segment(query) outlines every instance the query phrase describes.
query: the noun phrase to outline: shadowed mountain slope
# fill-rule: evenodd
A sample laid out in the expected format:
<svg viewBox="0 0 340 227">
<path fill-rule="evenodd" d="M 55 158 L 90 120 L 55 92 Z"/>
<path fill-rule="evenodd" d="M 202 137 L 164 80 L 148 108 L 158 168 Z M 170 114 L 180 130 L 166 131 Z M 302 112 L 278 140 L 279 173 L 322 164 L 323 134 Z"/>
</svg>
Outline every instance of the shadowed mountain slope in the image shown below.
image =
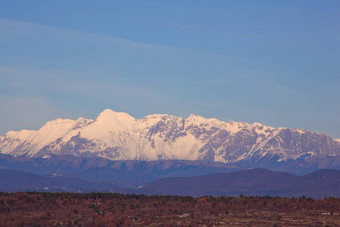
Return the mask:
<svg viewBox="0 0 340 227">
<path fill-rule="evenodd" d="M 191 177 L 168 178 L 160 179 L 145 186 L 142 190 L 146 193 L 168 195 L 189 195 L 194 196 L 211 195 L 218 196 L 222 195 L 231 196 L 248 195 L 267 196 L 265 195 L 291 197 L 304 195 L 310 197 L 319 198 L 329 196 L 340 197 L 340 171 L 336 170 L 322 170 L 303 176 L 296 176 L 292 174 L 281 172 L 277 172 L 259 168 L 249 170 L 227 173 L 219 173 L 207 175 Z"/>
</svg>

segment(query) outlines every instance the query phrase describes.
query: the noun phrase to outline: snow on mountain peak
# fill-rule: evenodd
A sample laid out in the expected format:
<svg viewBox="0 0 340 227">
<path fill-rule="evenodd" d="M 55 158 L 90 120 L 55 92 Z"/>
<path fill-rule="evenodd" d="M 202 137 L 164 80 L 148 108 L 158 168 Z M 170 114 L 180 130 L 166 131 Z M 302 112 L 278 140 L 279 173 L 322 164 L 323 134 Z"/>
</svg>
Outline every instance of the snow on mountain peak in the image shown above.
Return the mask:
<svg viewBox="0 0 340 227">
<path fill-rule="evenodd" d="M 138 120 L 126 113 L 105 109 L 95 120 L 82 118 L 76 120 L 58 119 L 48 122 L 38 131 L 23 130 L 19 132 L 9 132 L 0 138 L 0 147 L 1 153 L 18 156 L 25 155 L 33 157 L 44 157 L 48 155 L 72 154 L 77 155 L 90 152 L 101 157 L 109 158 L 115 160 L 153 160 L 168 159 L 201 160 L 232 162 L 254 157 L 262 158 L 266 156 L 271 157 L 278 156 L 284 159 L 299 157 L 307 152 L 314 151 L 319 155 L 338 154 L 340 150 L 340 139 L 329 139 L 324 135 L 315 134 L 297 129 L 272 128 L 258 123 L 226 122 L 211 118 L 206 118 L 193 114 L 186 118 L 163 114 L 152 114 Z M 308 139 L 308 143 L 291 141 L 302 141 Z"/>
<path fill-rule="evenodd" d="M 113 119 L 120 119 L 118 120 L 130 119 L 128 120 L 135 119 L 127 113 L 121 112 L 117 112 L 110 109 L 105 109 L 105 110 L 101 112 L 98 116 L 96 120 L 107 120 L 109 121 Z"/>
<path fill-rule="evenodd" d="M 136 119 L 126 113 L 120 112 L 116 112 L 109 109 L 106 109 L 98 115 L 97 119 L 92 123 L 85 127 L 81 132 L 81 136 L 91 139 L 99 139 L 106 138 L 103 140 L 107 143 L 110 143 L 110 140 L 113 134 L 117 134 L 117 133 L 125 131 L 126 132 L 133 129 L 135 127 Z"/>
<path fill-rule="evenodd" d="M 226 123 L 215 118 L 205 118 L 201 116 L 192 114 L 186 119 L 186 122 L 189 124 L 199 125 L 203 124 L 213 126 L 220 126 Z"/>
<path fill-rule="evenodd" d="M 23 139 L 22 140 L 26 139 L 36 133 L 36 131 L 30 130 L 22 130 L 18 132 L 14 131 L 8 131 L 5 135 L 5 136 L 10 137 L 15 137 L 19 139 Z"/>
<path fill-rule="evenodd" d="M 134 122 L 137 120 L 130 115 L 126 113 L 120 112 L 116 112 L 112 110 L 108 109 L 106 109 L 98 115 L 96 121 L 104 126 L 104 128 L 111 126 L 114 128 L 118 129 L 123 129 L 130 128 Z"/>
<path fill-rule="evenodd" d="M 254 127 L 262 127 L 263 125 L 261 123 L 255 122 L 252 124 Z"/>
<path fill-rule="evenodd" d="M 198 115 L 192 114 L 191 113 L 187 119 L 189 121 L 199 122 L 203 122 L 207 119 L 203 117 Z"/>
</svg>

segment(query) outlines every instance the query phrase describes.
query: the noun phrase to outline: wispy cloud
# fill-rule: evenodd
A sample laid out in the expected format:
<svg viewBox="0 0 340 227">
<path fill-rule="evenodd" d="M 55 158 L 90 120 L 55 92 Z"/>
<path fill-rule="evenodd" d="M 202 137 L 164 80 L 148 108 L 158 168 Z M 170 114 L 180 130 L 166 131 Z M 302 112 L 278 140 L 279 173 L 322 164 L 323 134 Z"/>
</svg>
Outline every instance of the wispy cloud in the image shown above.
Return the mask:
<svg viewBox="0 0 340 227">
<path fill-rule="evenodd" d="M 307 120 L 302 123 L 307 117 L 301 117 L 295 120 L 294 116 L 302 115 L 317 116 L 320 122 L 321 116 L 317 115 L 318 109 L 333 110 L 332 116 L 338 116 L 339 110 L 334 107 L 339 95 L 339 80 L 329 82 L 329 77 L 322 87 L 305 75 L 308 70 L 290 74 L 290 69 L 276 61 L 267 62 L 268 58 L 255 57 L 248 59 L 250 55 L 229 56 L 227 51 L 214 54 L 203 51 L 147 44 L 105 35 L 45 25 L 11 20 L 0 18 L 0 126 L 0 133 L 10 129 L 36 128 L 46 121 L 58 117 L 94 117 L 101 109 L 108 108 L 128 112 L 137 117 L 152 113 L 167 113 L 182 116 L 192 113 L 228 120 L 257 121 L 267 124 L 274 123 L 278 126 L 284 126 L 283 122 L 293 122 L 295 127 L 302 125 L 309 125 L 312 120 Z M 334 125 L 332 121 L 327 124 Z M 310 71 L 316 68 L 310 67 Z M 314 107 L 318 102 L 318 108 Z"/>
<path fill-rule="evenodd" d="M 69 39 L 80 40 L 84 40 L 84 39 L 100 43 L 109 43 L 109 42 L 113 43 L 117 43 L 121 45 L 127 45 L 142 48 L 157 48 L 157 46 L 132 41 L 115 37 L 98 34 L 93 33 L 85 32 L 78 30 L 62 28 L 48 25 L 45 25 L 20 21 L 12 20 L 0 17 L 0 23 L 1 33 L 3 34 L 7 33 L 8 35 L 15 36 L 24 36 L 29 37 L 41 35 L 50 35 L 54 36 L 67 35 Z M 2 42 L 7 37 L 3 37 Z"/>
</svg>

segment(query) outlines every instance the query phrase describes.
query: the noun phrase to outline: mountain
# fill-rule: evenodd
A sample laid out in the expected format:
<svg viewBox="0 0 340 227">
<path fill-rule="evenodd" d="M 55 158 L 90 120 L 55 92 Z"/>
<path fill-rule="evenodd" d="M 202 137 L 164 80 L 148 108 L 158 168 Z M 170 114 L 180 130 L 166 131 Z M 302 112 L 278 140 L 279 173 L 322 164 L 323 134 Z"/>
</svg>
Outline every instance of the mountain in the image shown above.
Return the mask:
<svg viewBox="0 0 340 227">
<path fill-rule="evenodd" d="M 226 173 L 216 173 L 205 175 L 185 177 L 166 177 L 149 183 L 142 187 L 136 188 L 130 188 L 120 187 L 109 182 L 105 182 L 98 178 L 96 182 L 82 179 L 72 176 L 59 174 L 45 175 L 41 175 L 10 169 L 4 169 L 0 170 L 0 191 L 12 192 L 18 191 L 67 192 L 77 191 L 88 192 L 113 192 L 134 194 L 163 195 L 200 196 L 206 195 L 219 196 L 238 196 L 241 194 L 248 196 L 269 196 L 296 197 L 305 196 L 314 198 L 333 197 L 340 197 L 340 170 L 321 170 L 302 176 L 297 176 L 289 173 L 272 171 L 259 168 Z"/>
<path fill-rule="evenodd" d="M 125 190 L 111 184 L 105 183 L 95 183 L 88 181 L 83 180 L 78 178 L 66 175 L 61 175 L 55 174 L 47 176 L 43 176 L 27 172 L 10 169 L 4 169 L 0 171 L 0 191 L 4 192 L 5 191 L 11 192 L 16 191 L 34 191 L 57 192 L 63 192 L 78 191 L 80 190 L 84 192 L 100 191 L 103 192 L 129 192 L 128 188 Z"/>
<path fill-rule="evenodd" d="M 236 167 L 217 162 L 195 161 L 174 160 L 152 161 L 120 160 L 116 161 L 97 157 L 56 156 L 49 158 L 39 158 L 17 157 L 9 155 L 0 155 L 0 169 L 9 169 L 32 173 L 38 175 L 67 175 L 76 177 L 86 181 L 101 183 L 103 182 L 112 184 L 121 187 L 136 188 L 139 186 L 144 185 L 158 179 L 166 177 L 189 176 L 201 175 L 218 172 L 228 172 L 237 170 Z"/>
<path fill-rule="evenodd" d="M 254 167 L 259 166 L 268 168 L 283 169 L 300 166 L 312 169 L 325 168 L 340 168 L 340 142 L 324 134 L 314 133 L 301 129 L 275 128 L 256 123 L 251 124 L 231 121 L 225 122 L 214 119 L 208 119 L 195 115 L 184 118 L 163 114 L 148 115 L 141 119 L 136 119 L 126 113 L 116 112 L 109 110 L 104 110 L 95 120 L 80 118 L 78 120 L 60 119 L 48 122 L 39 130 L 23 130 L 18 132 L 10 131 L 0 137 L 0 153 L 19 157 L 42 158 L 46 159 L 57 156 L 98 157 L 113 160 L 132 160 L 147 161 L 170 160 L 201 160 L 211 162 L 219 162 L 238 165 L 244 167 Z"/>
<path fill-rule="evenodd" d="M 340 197 L 340 170 L 320 170 L 304 176 L 297 176 L 292 174 L 281 172 L 276 172 L 259 168 L 255 169 L 245 170 L 236 172 L 226 173 L 218 173 L 200 176 L 189 177 L 167 178 L 158 180 L 147 185 L 140 190 L 140 193 L 166 195 L 199 196 L 208 195 L 219 196 L 223 195 L 230 196 L 238 196 L 241 194 L 249 196 L 265 196 L 298 197 L 304 195 L 308 197 L 319 198 L 327 197 L 331 196 L 336 197 Z"/>
</svg>

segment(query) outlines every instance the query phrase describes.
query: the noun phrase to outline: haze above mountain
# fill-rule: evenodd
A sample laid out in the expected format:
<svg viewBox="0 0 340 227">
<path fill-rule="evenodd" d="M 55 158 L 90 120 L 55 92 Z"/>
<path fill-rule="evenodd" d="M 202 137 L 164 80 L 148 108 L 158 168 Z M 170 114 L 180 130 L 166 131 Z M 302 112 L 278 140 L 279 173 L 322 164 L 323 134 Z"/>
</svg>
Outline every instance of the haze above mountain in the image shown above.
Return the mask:
<svg viewBox="0 0 340 227">
<path fill-rule="evenodd" d="M 225 122 L 214 119 L 208 119 L 195 115 L 191 115 L 187 118 L 178 117 L 164 114 L 155 114 L 146 116 L 141 119 L 136 119 L 126 113 L 116 112 L 108 109 L 101 112 L 95 120 L 80 118 L 76 120 L 58 119 L 48 122 L 39 130 L 23 130 L 18 132 L 10 131 L 0 138 L 0 153 L 16 156 L 24 156 L 34 158 L 49 158 L 53 156 L 69 155 L 74 156 L 95 156 L 113 160 L 139 160 L 143 161 L 164 160 L 199 160 L 228 163 L 247 162 L 262 162 L 270 160 L 279 163 L 287 162 L 293 160 L 307 160 L 334 157 L 340 156 L 340 142 L 324 134 L 314 133 L 301 129 L 275 128 L 263 125 L 259 123 Z"/>
</svg>

